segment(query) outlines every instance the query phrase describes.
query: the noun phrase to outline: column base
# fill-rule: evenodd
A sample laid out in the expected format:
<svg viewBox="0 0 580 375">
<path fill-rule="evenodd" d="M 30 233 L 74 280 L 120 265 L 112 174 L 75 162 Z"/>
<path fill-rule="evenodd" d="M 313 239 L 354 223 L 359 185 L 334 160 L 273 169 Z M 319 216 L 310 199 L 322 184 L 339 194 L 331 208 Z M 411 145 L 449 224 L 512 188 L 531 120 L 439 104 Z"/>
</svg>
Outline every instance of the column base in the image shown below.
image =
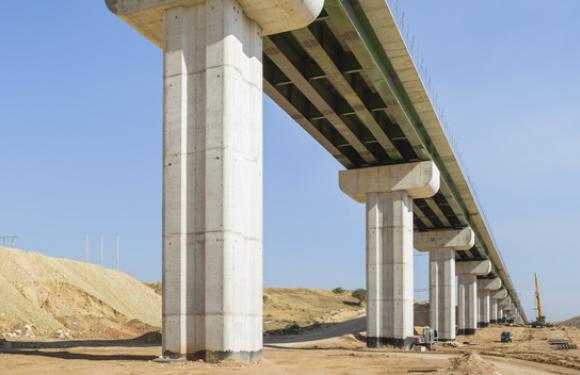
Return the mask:
<svg viewBox="0 0 580 375">
<path fill-rule="evenodd" d="M 404 339 L 398 338 L 369 337 L 367 337 L 367 347 L 372 348 L 379 348 L 385 346 L 394 346 L 400 348 L 405 348 L 410 349 L 413 345 L 413 337 L 408 337 Z"/>
<path fill-rule="evenodd" d="M 262 350 L 257 351 L 241 351 L 237 352 L 227 351 L 198 351 L 194 353 L 189 353 L 185 355 L 174 353 L 166 350 L 163 354 L 163 358 L 167 359 L 167 361 L 175 361 L 184 360 L 193 361 L 202 360 L 206 362 L 222 361 L 230 359 L 235 359 L 243 362 L 252 363 L 259 362 L 262 358 Z"/>
<path fill-rule="evenodd" d="M 478 329 L 472 328 L 468 328 L 466 329 L 459 329 L 458 331 L 458 335 L 467 336 L 475 335 L 477 330 Z"/>
<path fill-rule="evenodd" d="M 436 341 L 441 342 L 447 343 L 445 342 L 451 342 L 455 341 L 455 338 L 451 339 L 437 338 L 439 339 Z"/>
<path fill-rule="evenodd" d="M 478 328 L 487 328 L 489 325 L 489 323 L 485 322 L 479 322 L 478 324 Z"/>
</svg>

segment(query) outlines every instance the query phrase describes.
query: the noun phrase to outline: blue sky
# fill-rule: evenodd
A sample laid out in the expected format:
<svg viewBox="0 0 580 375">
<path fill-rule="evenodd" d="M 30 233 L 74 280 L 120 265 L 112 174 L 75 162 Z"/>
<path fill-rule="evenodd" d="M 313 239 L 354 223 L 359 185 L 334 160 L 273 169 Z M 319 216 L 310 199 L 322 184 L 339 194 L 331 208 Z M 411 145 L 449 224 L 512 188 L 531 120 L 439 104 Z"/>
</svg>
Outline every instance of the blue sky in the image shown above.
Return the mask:
<svg viewBox="0 0 580 375">
<path fill-rule="evenodd" d="M 0 2 L 0 235 L 18 234 L 18 247 L 60 257 L 82 259 L 85 232 L 90 236 L 92 262 L 97 262 L 98 233 L 105 235 L 106 265 L 113 266 L 114 232 L 121 235 L 122 269 L 141 280 L 160 280 L 161 240 L 161 52 L 109 13 L 100 0 L 90 1 L 37 1 L 26 9 L 17 2 Z M 521 0 L 484 2 L 399 0 L 398 9 L 402 12 L 418 53 L 429 71 L 433 87 L 492 230 L 530 318 L 533 313 L 533 271 L 539 272 L 546 312 L 552 320 L 580 314 L 580 247 L 574 236 L 580 224 L 580 199 L 576 199 L 580 175 L 580 50 L 578 46 L 580 3 L 574 0 L 542 1 Z M 266 97 L 265 107 L 265 286 L 357 288 L 364 285 L 364 210 L 341 193 L 337 185 L 338 164 Z M 427 286 L 427 257 L 416 256 L 416 290 Z M 427 299 L 427 293 L 417 292 L 417 299 Z"/>
</svg>

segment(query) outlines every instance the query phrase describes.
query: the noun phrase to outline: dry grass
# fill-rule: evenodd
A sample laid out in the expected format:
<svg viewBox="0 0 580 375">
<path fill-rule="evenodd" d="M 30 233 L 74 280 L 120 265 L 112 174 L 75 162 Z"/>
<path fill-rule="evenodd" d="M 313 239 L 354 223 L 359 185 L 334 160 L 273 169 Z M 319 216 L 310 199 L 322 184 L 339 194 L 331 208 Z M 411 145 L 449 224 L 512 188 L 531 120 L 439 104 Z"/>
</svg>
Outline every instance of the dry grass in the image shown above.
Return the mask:
<svg viewBox="0 0 580 375">
<path fill-rule="evenodd" d="M 342 322 L 364 314 L 364 307 L 359 306 L 357 300 L 351 296 L 349 290 L 342 294 L 336 294 L 329 290 L 321 289 L 287 288 L 265 288 L 264 293 L 264 330 L 268 331 L 286 328 L 294 323 L 301 327 L 305 327 L 325 323 Z"/>
</svg>

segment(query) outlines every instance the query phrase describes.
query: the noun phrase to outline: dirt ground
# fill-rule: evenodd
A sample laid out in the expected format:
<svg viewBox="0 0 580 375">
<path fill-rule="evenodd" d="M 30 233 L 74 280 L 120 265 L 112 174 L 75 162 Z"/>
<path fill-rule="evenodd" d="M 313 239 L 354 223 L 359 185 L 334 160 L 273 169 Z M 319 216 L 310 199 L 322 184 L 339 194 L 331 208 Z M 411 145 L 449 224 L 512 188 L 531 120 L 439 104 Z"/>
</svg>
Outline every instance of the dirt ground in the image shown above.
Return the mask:
<svg viewBox="0 0 580 375">
<path fill-rule="evenodd" d="M 462 345 L 455 349 L 467 352 L 476 352 L 486 357 L 519 359 L 538 364 L 547 364 L 560 366 L 575 370 L 580 375 L 580 350 L 559 350 L 550 344 L 550 340 L 568 340 L 573 343 L 580 344 L 580 330 L 573 327 L 558 327 L 538 329 L 526 327 L 509 327 L 494 326 L 479 330 L 475 336 L 465 337 L 461 336 L 456 339 Z M 502 331 L 510 331 L 513 336 L 513 343 L 500 343 L 500 336 Z M 448 348 L 441 347 L 443 351 Z"/>
<path fill-rule="evenodd" d="M 161 364 L 150 361 L 160 354 L 159 346 L 149 346 L 145 343 L 135 343 L 123 346 L 96 347 L 90 342 L 80 343 L 81 347 L 63 348 L 51 348 L 17 350 L 0 353 L 0 374 L 28 374 L 123 375 L 150 375 L 253 374 L 318 374 L 322 375 L 371 374 L 418 374 L 425 373 L 467 375 L 509 375 L 580 374 L 580 355 L 578 350 L 561 351 L 550 348 L 547 339 L 567 337 L 574 340 L 580 340 L 579 330 L 571 328 L 537 329 L 518 327 L 491 327 L 480 331 L 475 337 L 460 337 L 457 345 L 440 345 L 435 352 L 408 352 L 392 349 L 367 349 L 362 341 L 352 334 L 316 341 L 281 344 L 267 344 L 264 350 L 264 359 L 258 364 L 244 364 L 234 361 L 217 364 L 208 364 L 200 362 L 182 362 L 167 364 Z M 514 334 L 514 341 L 511 345 L 497 342 L 501 331 L 508 329 Z"/>
</svg>

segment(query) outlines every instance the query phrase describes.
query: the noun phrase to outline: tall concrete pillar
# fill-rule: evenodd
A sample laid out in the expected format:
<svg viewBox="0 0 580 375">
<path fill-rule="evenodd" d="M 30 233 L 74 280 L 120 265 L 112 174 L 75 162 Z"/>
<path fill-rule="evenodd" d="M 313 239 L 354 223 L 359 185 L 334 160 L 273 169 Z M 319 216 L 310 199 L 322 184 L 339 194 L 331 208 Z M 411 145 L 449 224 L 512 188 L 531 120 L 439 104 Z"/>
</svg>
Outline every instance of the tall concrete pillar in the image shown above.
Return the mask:
<svg viewBox="0 0 580 375">
<path fill-rule="evenodd" d="M 473 232 L 469 227 L 459 230 L 437 230 L 415 233 L 415 248 L 420 251 L 429 251 L 429 270 L 430 286 L 429 290 L 430 304 L 430 326 L 437 331 L 439 340 L 444 341 L 454 340 L 456 336 L 456 292 L 455 251 L 468 250 L 473 247 L 475 241 Z"/>
<path fill-rule="evenodd" d="M 165 12 L 164 82 L 165 94 L 164 102 L 163 297 L 163 354 L 170 357 L 189 356 L 193 359 L 205 358 L 209 352 L 221 357 L 232 355 L 249 361 L 259 359 L 262 345 L 261 333 L 262 247 L 262 86 L 260 29 L 256 23 L 244 17 L 237 18 L 238 7 L 226 2 L 210 7 L 207 2 L 196 6 L 172 8 Z"/>
<path fill-rule="evenodd" d="M 478 278 L 478 290 L 479 312 L 478 326 L 481 328 L 489 327 L 491 313 L 490 308 L 490 298 L 491 292 L 495 292 L 501 288 L 502 284 L 501 279 L 496 277 L 497 278 Z"/>
<path fill-rule="evenodd" d="M 498 322 L 498 306 L 497 299 L 494 298 L 490 296 L 490 319 L 489 323 L 492 324 L 497 324 Z"/>
<path fill-rule="evenodd" d="M 413 198 L 430 197 L 439 190 L 439 172 L 434 163 L 430 162 L 413 163 L 348 170 L 340 172 L 339 181 L 341 190 L 357 201 L 366 203 L 366 265 L 368 302 L 367 309 L 367 346 L 376 347 L 386 344 L 406 347 L 411 345 L 414 327 L 413 254 Z"/>
<path fill-rule="evenodd" d="M 489 326 L 490 316 L 490 304 L 489 291 L 482 289 L 478 289 L 478 302 L 479 306 L 478 321 L 478 328 L 485 328 Z"/>
<path fill-rule="evenodd" d="M 323 0 L 292 0 L 281 2 L 265 2 L 261 0 L 106 0 L 108 8 L 164 50 L 163 190 L 163 355 L 172 358 L 201 359 L 234 357 L 246 361 L 255 361 L 261 358 L 262 342 L 262 36 L 303 27 L 315 19 L 322 9 Z"/>
<path fill-rule="evenodd" d="M 478 320 L 477 285 L 477 276 L 484 276 L 491 272 L 492 266 L 489 260 L 483 261 L 469 261 L 456 263 L 456 272 L 458 276 L 458 324 L 459 328 L 458 335 L 472 335 L 476 333 Z"/>
<path fill-rule="evenodd" d="M 491 313 L 490 318 L 490 322 L 492 324 L 501 322 L 502 318 L 501 313 L 500 300 L 501 300 L 507 297 L 507 292 L 504 288 L 497 291 L 491 292 L 490 297 L 490 311 Z"/>
</svg>

